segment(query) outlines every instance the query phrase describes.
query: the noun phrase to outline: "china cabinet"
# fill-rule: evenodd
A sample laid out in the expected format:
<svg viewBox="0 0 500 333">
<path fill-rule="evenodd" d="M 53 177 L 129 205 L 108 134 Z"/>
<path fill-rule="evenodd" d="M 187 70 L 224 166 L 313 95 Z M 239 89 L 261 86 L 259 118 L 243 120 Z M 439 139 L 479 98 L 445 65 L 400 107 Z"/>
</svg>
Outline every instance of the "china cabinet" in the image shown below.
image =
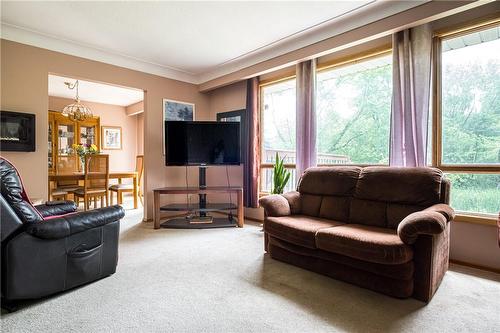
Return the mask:
<svg viewBox="0 0 500 333">
<path fill-rule="evenodd" d="M 57 172 L 57 163 L 60 157 L 68 156 L 74 154 L 72 147 L 73 144 L 94 144 L 100 146 L 100 117 L 94 117 L 88 120 L 80 122 L 73 121 L 59 112 L 49 111 L 48 136 L 48 164 L 49 172 Z M 79 170 L 80 164 L 77 159 L 75 159 L 75 171 Z"/>
</svg>

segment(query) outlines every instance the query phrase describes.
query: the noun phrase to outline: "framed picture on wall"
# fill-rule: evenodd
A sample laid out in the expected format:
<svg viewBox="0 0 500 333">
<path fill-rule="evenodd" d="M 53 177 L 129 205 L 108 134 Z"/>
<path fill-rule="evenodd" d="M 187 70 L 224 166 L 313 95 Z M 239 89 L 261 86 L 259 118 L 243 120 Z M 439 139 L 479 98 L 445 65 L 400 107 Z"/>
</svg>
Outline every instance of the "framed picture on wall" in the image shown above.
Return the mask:
<svg viewBox="0 0 500 333">
<path fill-rule="evenodd" d="M 101 138 L 101 148 L 104 150 L 122 150 L 122 128 L 118 126 L 101 126 L 102 133 Z"/>
<path fill-rule="evenodd" d="M 195 121 L 195 104 L 191 103 L 167 99 L 163 99 L 163 107 L 162 136 L 162 148 L 164 156 L 165 154 L 165 141 L 164 137 L 165 133 L 165 129 L 164 127 L 165 121 Z"/>
</svg>

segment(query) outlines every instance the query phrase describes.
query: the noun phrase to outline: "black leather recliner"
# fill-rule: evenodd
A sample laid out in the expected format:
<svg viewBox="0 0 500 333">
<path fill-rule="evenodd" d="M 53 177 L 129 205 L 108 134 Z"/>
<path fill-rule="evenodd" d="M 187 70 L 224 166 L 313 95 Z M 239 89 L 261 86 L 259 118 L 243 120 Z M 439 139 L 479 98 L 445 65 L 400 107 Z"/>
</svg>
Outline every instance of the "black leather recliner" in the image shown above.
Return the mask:
<svg viewBox="0 0 500 333">
<path fill-rule="evenodd" d="M 68 201 L 48 202 L 44 205 L 33 206 L 27 196 L 20 177 L 14 166 L 4 158 L 0 158 L 1 194 L 0 198 L 1 220 L 1 286 L 2 306 L 15 300 L 39 298 L 75 287 L 115 273 L 118 257 L 119 222 L 124 215 L 124 209 L 118 205 L 85 212 L 76 212 L 77 207 L 74 202 Z"/>
</svg>

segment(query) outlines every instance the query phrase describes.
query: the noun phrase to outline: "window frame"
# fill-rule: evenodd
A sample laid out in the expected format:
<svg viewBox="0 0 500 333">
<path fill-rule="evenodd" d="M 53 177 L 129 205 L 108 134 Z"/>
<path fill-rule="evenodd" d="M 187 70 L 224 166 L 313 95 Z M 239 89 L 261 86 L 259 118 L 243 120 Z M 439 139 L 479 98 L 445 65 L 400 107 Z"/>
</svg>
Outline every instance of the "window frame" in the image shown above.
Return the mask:
<svg viewBox="0 0 500 333">
<path fill-rule="evenodd" d="M 383 56 L 392 53 L 392 44 L 387 44 L 380 47 L 374 48 L 358 53 L 323 63 L 317 65 L 316 73 L 331 69 L 354 64 L 374 58 Z M 259 119 L 260 127 L 262 130 L 264 101 L 263 94 L 263 88 L 267 86 L 277 84 L 286 81 L 296 79 L 296 75 L 295 71 L 291 71 L 274 78 L 259 82 L 259 89 L 260 99 L 259 106 Z M 388 164 L 354 164 L 341 164 L 344 166 L 358 166 L 362 167 L 373 166 L 388 166 Z M 264 139 L 262 138 L 263 132 L 261 131 L 260 136 L 259 155 L 262 156 Z M 273 168 L 273 164 L 269 163 L 260 163 L 260 170 Z M 259 182 L 259 198 L 270 193 L 262 190 L 262 182 Z M 283 164 L 286 169 L 296 169 L 296 164 L 294 163 Z M 325 167 L 332 166 L 331 164 L 318 164 L 317 167 Z"/>
<path fill-rule="evenodd" d="M 443 147 L 442 96 L 442 44 L 443 40 L 451 38 L 458 37 L 500 25 L 500 18 L 488 19 L 481 19 L 483 20 L 470 22 L 462 25 L 444 30 L 436 31 L 433 36 L 432 81 L 432 153 L 431 151 L 432 161 L 431 166 L 435 167 L 446 173 L 487 174 L 500 174 L 500 165 L 490 164 L 457 164 L 443 163 L 442 158 Z M 497 214 L 490 214 L 478 212 L 459 211 L 455 219 L 457 221 L 483 224 L 488 225 L 496 225 Z"/>
</svg>

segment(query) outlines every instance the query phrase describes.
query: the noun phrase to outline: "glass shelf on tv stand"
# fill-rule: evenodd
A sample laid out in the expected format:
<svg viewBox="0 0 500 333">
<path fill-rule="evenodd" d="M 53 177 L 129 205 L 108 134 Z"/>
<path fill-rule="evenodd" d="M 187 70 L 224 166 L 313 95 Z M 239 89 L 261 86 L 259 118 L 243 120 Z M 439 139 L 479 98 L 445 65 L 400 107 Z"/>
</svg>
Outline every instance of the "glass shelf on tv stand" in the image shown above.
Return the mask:
<svg viewBox="0 0 500 333">
<path fill-rule="evenodd" d="M 177 203 L 175 204 L 168 204 L 160 207 L 160 211 L 179 211 L 202 212 L 212 212 L 224 210 L 235 210 L 238 208 L 236 204 L 228 203 L 208 203 L 202 206 L 198 203 L 187 204 L 185 203 Z"/>
</svg>

